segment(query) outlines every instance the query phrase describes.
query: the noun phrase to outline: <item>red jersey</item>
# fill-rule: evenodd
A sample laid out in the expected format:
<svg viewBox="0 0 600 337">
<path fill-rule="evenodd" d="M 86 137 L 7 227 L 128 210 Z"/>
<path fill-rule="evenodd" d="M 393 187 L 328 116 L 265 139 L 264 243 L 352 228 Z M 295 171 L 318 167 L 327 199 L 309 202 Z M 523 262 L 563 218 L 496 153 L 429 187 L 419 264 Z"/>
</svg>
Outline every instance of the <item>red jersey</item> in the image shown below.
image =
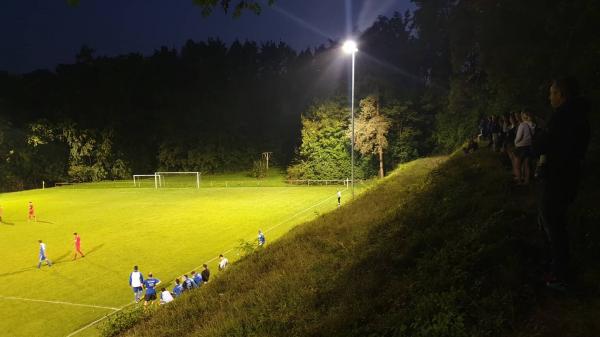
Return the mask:
<svg viewBox="0 0 600 337">
<path fill-rule="evenodd" d="M 79 235 L 78 234 L 75 238 L 75 246 L 76 248 L 80 248 L 81 244 L 81 240 Z"/>
</svg>

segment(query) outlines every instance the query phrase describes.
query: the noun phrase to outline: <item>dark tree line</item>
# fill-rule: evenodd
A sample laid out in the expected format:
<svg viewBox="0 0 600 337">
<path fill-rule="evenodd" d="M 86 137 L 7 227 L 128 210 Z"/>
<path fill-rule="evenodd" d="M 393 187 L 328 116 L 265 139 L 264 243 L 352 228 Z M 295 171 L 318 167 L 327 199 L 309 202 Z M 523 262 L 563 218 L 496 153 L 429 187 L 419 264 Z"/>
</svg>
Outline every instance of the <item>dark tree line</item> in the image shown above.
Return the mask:
<svg viewBox="0 0 600 337">
<path fill-rule="evenodd" d="M 228 46 L 216 38 L 200 42 L 188 41 L 179 51 L 162 47 L 149 56 L 134 53 L 113 57 L 97 56 L 91 48 L 83 46 L 74 63 L 20 75 L 0 73 L 0 188 L 6 190 L 39 186 L 40 181 L 115 179 L 134 173 L 148 173 L 159 169 L 204 171 L 251 170 L 262 151 L 272 151 L 279 166 L 289 166 L 289 176 L 339 180 L 347 175 L 349 151 L 348 58 L 344 59 L 337 41 L 309 50 L 295 51 L 284 43 L 235 42 Z M 398 164 L 435 151 L 450 151 L 477 132 L 477 121 L 483 116 L 508 113 L 528 106 L 541 121 L 548 112 L 547 87 L 551 78 L 567 74 L 577 76 L 595 108 L 600 92 L 600 39 L 596 29 L 600 16 L 600 4 L 591 0 L 474 1 L 414 0 L 416 11 L 381 18 L 360 35 L 357 59 L 356 114 L 361 117 L 360 101 L 370 96 L 377 101 L 377 112 L 387 123 L 385 150 L 357 153 L 358 177 L 376 176 L 382 158 L 385 171 Z M 326 143 L 338 144 L 332 148 L 322 146 Z"/>
</svg>

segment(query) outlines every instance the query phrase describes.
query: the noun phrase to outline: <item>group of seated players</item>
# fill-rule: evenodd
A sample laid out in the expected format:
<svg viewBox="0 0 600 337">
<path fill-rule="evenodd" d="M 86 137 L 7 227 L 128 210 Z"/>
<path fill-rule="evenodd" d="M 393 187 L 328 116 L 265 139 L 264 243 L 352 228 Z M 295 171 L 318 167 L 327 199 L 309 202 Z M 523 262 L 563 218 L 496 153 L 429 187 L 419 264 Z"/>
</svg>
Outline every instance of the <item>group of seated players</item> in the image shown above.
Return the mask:
<svg viewBox="0 0 600 337">
<path fill-rule="evenodd" d="M 175 279 L 175 284 L 171 292 L 164 287 L 160 287 L 160 293 L 157 297 L 157 286 L 162 282 L 154 277 L 152 273 L 148 273 L 148 277 L 144 279 L 142 272 L 140 272 L 138 266 L 134 266 L 129 278 L 129 284 L 134 293 L 134 298 L 136 303 L 140 303 L 145 288 L 144 301 L 144 306 L 154 303 L 155 300 L 159 299 L 159 304 L 165 304 L 171 302 L 176 298 L 182 295 L 183 293 L 202 286 L 204 284 L 209 282 L 210 275 L 210 271 L 207 264 L 203 264 L 203 270 L 199 273 L 192 271 L 188 277 L 188 274 L 183 275 L 182 279 L 179 278 Z M 221 271 L 226 269 L 229 263 L 228 259 L 222 254 L 220 254 L 218 268 Z M 266 243 L 265 237 L 260 229 L 258 232 L 258 244 L 260 248 Z"/>
</svg>

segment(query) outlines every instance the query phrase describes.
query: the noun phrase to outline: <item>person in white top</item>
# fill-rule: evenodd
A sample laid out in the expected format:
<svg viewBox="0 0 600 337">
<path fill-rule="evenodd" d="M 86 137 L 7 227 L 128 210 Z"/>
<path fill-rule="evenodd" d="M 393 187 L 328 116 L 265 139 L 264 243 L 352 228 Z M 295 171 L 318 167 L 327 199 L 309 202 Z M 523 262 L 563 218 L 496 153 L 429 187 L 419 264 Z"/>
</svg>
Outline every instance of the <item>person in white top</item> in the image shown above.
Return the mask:
<svg viewBox="0 0 600 337">
<path fill-rule="evenodd" d="M 532 142 L 535 131 L 535 126 L 532 121 L 531 115 L 528 111 L 524 111 L 520 114 L 523 121 L 519 124 L 514 142 L 515 144 L 515 173 L 514 171 L 515 179 L 518 183 L 527 185 L 529 182 L 530 173 L 529 164 L 529 158 L 533 158 L 532 146 Z"/>
<path fill-rule="evenodd" d="M 220 254 L 219 259 L 220 261 L 218 266 L 219 270 L 223 270 L 227 267 L 228 263 L 228 259 L 223 256 L 223 254 Z"/>
<path fill-rule="evenodd" d="M 160 303 L 161 305 L 172 302 L 174 299 L 171 293 L 168 291 L 163 287 L 162 289 L 161 287 L 160 299 Z"/>
<path fill-rule="evenodd" d="M 38 269 L 40 269 L 43 261 L 47 261 L 46 262 L 49 268 L 52 266 L 52 263 L 46 254 L 46 245 L 41 241 L 43 240 L 38 240 L 40 248 L 39 249 L 39 258 Z"/>
<path fill-rule="evenodd" d="M 136 303 L 137 303 L 141 300 L 143 290 L 142 286 L 144 281 L 142 273 L 138 271 L 138 267 L 137 265 L 133 267 L 133 272 L 131 272 L 129 279 L 129 284 L 131 287 L 134 293 L 134 298 Z"/>
<path fill-rule="evenodd" d="M 341 191 L 338 190 L 337 193 L 337 195 L 338 207 L 342 206 L 341 205 Z"/>
</svg>

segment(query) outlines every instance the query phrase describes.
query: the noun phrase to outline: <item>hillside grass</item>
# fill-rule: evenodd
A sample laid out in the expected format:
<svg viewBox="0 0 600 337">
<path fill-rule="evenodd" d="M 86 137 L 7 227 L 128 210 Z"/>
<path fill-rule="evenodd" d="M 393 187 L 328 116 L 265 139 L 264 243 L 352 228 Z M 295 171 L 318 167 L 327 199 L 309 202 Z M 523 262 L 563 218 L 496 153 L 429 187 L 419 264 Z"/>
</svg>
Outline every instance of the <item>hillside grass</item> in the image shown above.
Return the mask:
<svg viewBox="0 0 600 337">
<path fill-rule="evenodd" d="M 255 241 L 258 228 L 264 230 L 269 244 L 295 226 L 337 207 L 336 190 L 342 189 L 344 203 L 348 200 L 350 193 L 339 186 L 297 187 L 298 186 L 182 189 L 166 189 L 106 188 L 106 182 L 94 185 L 74 186 L 0 194 L 0 204 L 4 209 L 3 221 L 0 225 L 0 283 L 0 336 L 64 336 L 113 311 L 105 308 L 76 306 L 64 304 L 22 300 L 15 297 L 33 300 L 54 301 L 118 308 L 128 304 L 133 300 L 132 292 L 128 285 L 128 277 L 133 265 L 139 265 L 145 276 L 150 271 L 168 287 L 172 287 L 172 280 L 210 260 L 209 267 L 216 275 L 216 257 L 224 252 L 232 261 L 238 259 L 240 240 Z M 54 261 L 54 266 L 37 269 L 38 239 L 43 239 L 47 246 L 49 258 Z M 85 257 L 73 261 L 73 232 L 80 233 Z M 27 222 L 27 201 L 34 201 L 38 222 Z M 90 328 L 77 336 L 99 335 L 98 329 Z"/>
<path fill-rule="evenodd" d="M 245 257 L 208 285 L 160 309 L 126 332 L 124 336 L 409 336 L 600 336 L 600 321 L 594 318 L 600 314 L 598 245 L 598 182 L 594 175 L 587 175 L 570 219 L 576 280 L 565 295 L 546 290 L 541 280 L 544 245 L 536 220 L 534 187 L 515 187 L 499 154 L 481 151 L 472 155 L 455 154 L 449 158 L 422 159 L 402 166 L 379 184 L 351 203 L 295 229 L 268 247 Z"/>
</svg>

